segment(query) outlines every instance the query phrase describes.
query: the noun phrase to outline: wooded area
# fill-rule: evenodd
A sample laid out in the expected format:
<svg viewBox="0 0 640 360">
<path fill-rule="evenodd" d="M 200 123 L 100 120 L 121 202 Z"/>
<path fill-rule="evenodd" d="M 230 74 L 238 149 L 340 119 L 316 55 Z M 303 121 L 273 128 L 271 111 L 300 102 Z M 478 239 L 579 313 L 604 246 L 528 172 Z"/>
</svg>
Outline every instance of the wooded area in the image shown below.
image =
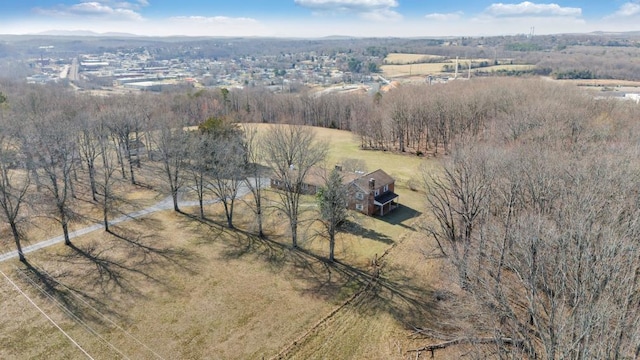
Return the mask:
<svg viewBox="0 0 640 360">
<path fill-rule="evenodd" d="M 494 331 L 493 351 L 501 357 L 558 359 L 569 358 L 631 359 L 640 356 L 640 302 L 639 283 L 640 265 L 638 195 L 639 168 L 638 155 L 639 106 L 611 100 L 596 100 L 574 89 L 529 83 L 528 89 L 512 89 L 514 93 L 522 91 L 510 111 L 500 113 L 484 125 L 481 135 L 457 137 L 442 174 L 425 174 L 428 193 L 428 206 L 435 222 L 428 226 L 428 233 L 437 240 L 443 255 L 450 259 L 458 274 L 459 284 L 479 302 L 487 315 L 487 328 Z M 514 339 L 509 344 L 503 338 Z"/>
<path fill-rule="evenodd" d="M 171 196 L 175 211 L 180 211 L 178 199 L 187 190 L 197 194 L 201 218 L 207 217 L 203 206 L 207 196 L 223 201 L 227 227 L 233 228 L 234 201 L 242 183 L 251 188 L 253 210 L 259 219 L 259 235 L 263 236 L 261 191 L 256 179 L 265 176 L 258 164 L 265 164 L 295 191 L 309 168 L 320 163 L 326 154 L 326 144 L 317 141 L 308 125 L 350 130 L 359 138 L 362 149 L 394 151 L 443 160 L 443 172 L 423 174 L 425 187 L 424 203 L 431 217 L 424 219 L 424 237 L 436 239 L 440 250 L 455 270 L 460 287 L 483 309 L 474 333 L 450 334 L 444 343 L 459 344 L 461 338 L 482 339 L 484 355 L 505 358 L 637 358 L 640 354 L 640 263 L 639 182 L 640 107 L 635 103 L 594 97 L 578 89 L 541 80 L 502 78 L 452 82 L 448 84 L 403 86 L 387 93 L 316 96 L 312 94 L 275 94 L 262 90 L 203 90 L 191 93 L 137 94 L 133 96 L 88 97 L 56 87 L 3 83 L 0 89 L 0 207 L 20 254 L 21 229 L 32 225 L 37 216 L 48 216 L 60 225 L 69 246 L 68 224 L 81 220 L 78 203 L 90 201 L 102 210 L 105 230 L 109 231 L 109 219 L 125 205 L 118 184 L 124 181 L 138 187 L 158 187 Z M 280 192 L 279 208 L 289 220 L 293 248 L 298 244 L 299 193 Z M 237 123 L 293 124 L 257 134 L 249 127 L 242 130 Z M 152 169 L 157 182 L 138 177 L 142 169 Z M 323 213 L 332 237 L 331 215 Z M 427 330 L 432 324 L 405 324 Z"/>
</svg>

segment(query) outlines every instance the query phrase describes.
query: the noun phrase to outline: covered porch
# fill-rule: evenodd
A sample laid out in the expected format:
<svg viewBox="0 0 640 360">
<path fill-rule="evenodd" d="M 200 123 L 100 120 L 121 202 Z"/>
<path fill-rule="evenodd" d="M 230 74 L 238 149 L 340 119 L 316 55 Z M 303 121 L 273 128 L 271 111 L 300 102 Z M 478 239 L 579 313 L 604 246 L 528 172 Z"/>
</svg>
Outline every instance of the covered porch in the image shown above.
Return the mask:
<svg viewBox="0 0 640 360">
<path fill-rule="evenodd" d="M 375 209 L 374 215 L 384 216 L 398 207 L 399 203 L 398 198 L 399 200 L 399 195 L 391 191 L 385 193 L 375 197 L 374 201 Z"/>
</svg>

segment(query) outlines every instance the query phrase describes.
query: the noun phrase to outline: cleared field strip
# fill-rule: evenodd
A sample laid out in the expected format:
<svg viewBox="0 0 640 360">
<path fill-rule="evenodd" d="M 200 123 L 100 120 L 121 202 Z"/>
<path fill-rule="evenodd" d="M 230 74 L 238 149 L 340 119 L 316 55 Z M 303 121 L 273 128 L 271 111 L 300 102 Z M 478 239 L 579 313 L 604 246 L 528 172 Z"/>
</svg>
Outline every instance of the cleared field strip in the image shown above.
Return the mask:
<svg viewBox="0 0 640 360">
<path fill-rule="evenodd" d="M 456 60 L 453 58 L 448 58 L 440 55 L 424 54 L 400 53 L 391 53 L 386 56 L 381 67 L 384 76 L 389 77 L 420 76 L 447 74 L 453 75 L 453 71 L 444 71 L 446 66 L 450 69 L 455 67 Z M 471 72 L 519 71 L 524 71 L 533 69 L 535 65 L 511 64 L 498 64 L 500 65 L 487 66 L 479 68 L 473 68 Z M 457 60 L 460 67 L 459 74 L 468 71 L 469 61 L 476 66 L 481 63 L 490 64 L 494 63 L 494 60 L 483 58 L 461 58 Z"/>
<path fill-rule="evenodd" d="M 404 65 L 385 65 L 381 66 L 384 76 L 389 77 L 416 76 L 422 76 L 446 73 L 453 75 L 453 72 L 444 72 L 443 70 L 445 65 L 453 67 L 455 62 L 443 62 L 441 63 L 428 63 Z M 473 68 L 471 72 L 485 72 L 508 71 L 524 71 L 533 69 L 535 65 L 496 65 L 494 66 L 490 66 L 478 68 Z M 468 61 L 460 61 L 462 69 L 459 70 L 459 75 L 464 74 L 468 68 Z"/>
<path fill-rule="evenodd" d="M 395 53 L 391 53 L 386 56 L 383 62 L 385 64 L 389 64 L 402 65 L 406 64 L 419 63 L 432 62 L 435 60 L 444 60 L 444 56 L 435 55 L 421 54 Z"/>
</svg>

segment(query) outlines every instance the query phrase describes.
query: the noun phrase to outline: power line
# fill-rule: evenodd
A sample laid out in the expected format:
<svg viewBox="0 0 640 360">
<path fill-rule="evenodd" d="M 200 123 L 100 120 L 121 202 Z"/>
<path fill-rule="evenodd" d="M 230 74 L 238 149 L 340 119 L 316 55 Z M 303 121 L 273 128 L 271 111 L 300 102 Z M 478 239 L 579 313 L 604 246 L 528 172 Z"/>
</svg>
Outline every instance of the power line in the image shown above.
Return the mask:
<svg viewBox="0 0 640 360">
<path fill-rule="evenodd" d="M 157 353 L 152 349 L 140 340 L 113 321 L 94 307 L 89 303 L 82 297 L 75 292 L 75 291 L 64 284 L 58 283 L 69 291 L 84 304 L 98 314 L 104 319 L 111 324 L 116 328 L 121 331 L 143 347 L 153 354 L 159 359 L 164 360 L 164 358 Z M 50 277 L 52 277 L 50 273 L 49 273 L 41 267 L 35 266 L 30 259 L 30 264 L 35 268 L 42 272 Z"/>
<path fill-rule="evenodd" d="M 85 350 L 67 333 L 50 317 L 30 298 L 3 272 L 0 269 L 0 274 L 2 274 L 9 282 L 19 292 L 38 310 L 59 330 L 81 351 L 91 360 L 96 360 Z"/>
<path fill-rule="evenodd" d="M 75 321 L 86 329 L 92 334 L 105 343 L 124 358 L 130 360 L 124 353 L 102 336 L 74 313 L 52 295 L 39 285 L 35 283 L 35 281 L 25 274 L 19 268 L 15 267 L 23 277 L 24 277 L 35 287 L 44 295 L 47 297 L 66 313 L 72 317 Z"/>
</svg>

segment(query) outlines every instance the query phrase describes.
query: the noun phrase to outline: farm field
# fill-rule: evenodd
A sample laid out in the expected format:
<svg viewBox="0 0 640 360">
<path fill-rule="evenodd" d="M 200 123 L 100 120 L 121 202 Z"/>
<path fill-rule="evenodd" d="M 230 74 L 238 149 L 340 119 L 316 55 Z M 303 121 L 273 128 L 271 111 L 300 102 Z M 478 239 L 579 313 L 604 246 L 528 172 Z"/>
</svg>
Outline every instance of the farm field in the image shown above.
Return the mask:
<svg viewBox="0 0 640 360">
<path fill-rule="evenodd" d="M 392 64 L 399 65 L 414 63 L 418 63 L 436 60 L 445 58 L 442 56 L 436 55 L 420 54 L 398 53 L 389 53 L 385 58 L 382 63 L 390 65 Z"/>
<path fill-rule="evenodd" d="M 455 67 L 455 60 L 445 58 L 441 56 L 420 54 L 392 53 L 385 58 L 381 67 L 384 76 L 390 78 L 420 76 L 435 75 L 441 75 L 454 76 L 452 71 L 444 72 L 444 66 Z M 472 73 L 478 72 L 513 71 L 531 70 L 535 66 L 523 64 L 500 64 L 477 68 L 472 68 Z M 467 74 L 469 59 L 459 59 L 460 68 L 459 75 Z M 493 63 L 493 59 L 472 59 L 473 63 L 477 64 L 481 62 Z M 433 62 L 440 59 L 441 61 Z"/>
<path fill-rule="evenodd" d="M 14 259 L 0 264 L 0 269 L 18 286 L 77 343 L 78 348 L 3 277 L 0 293 L 3 315 L 0 321 L 0 358 L 41 358 L 56 359 L 83 358 L 83 350 L 96 359 L 184 359 L 337 358 L 404 359 L 409 349 L 421 346 L 426 340 L 413 338 L 411 325 L 431 323 L 451 306 L 447 301 L 435 301 L 443 294 L 455 293 L 440 260 L 425 260 L 425 254 L 435 247 L 419 230 L 423 219 L 423 195 L 408 188 L 408 182 L 417 177 L 420 167 L 438 172 L 436 160 L 388 152 L 363 151 L 358 148 L 359 141 L 349 132 L 317 128 L 317 136 L 331 143 L 328 166 L 347 159 L 360 159 L 370 172 L 380 167 L 397 179 L 396 188 L 402 208 L 384 218 L 368 218 L 354 215 L 344 232 L 339 235 L 336 247 L 337 264 L 326 263 L 327 244 L 314 221 L 314 197 L 305 197 L 301 249 L 291 249 L 283 217 L 270 208 L 265 223 L 268 239 L 260 239 L 252 234 L 254 223 L 253 213 L 238 201 L 235 219 L 236 230 L 226 229 L 221 204 L 207 207 L 208 221 L 196 219 L 197 208 L 185 208 L 182 213 L 166 210 L 116 225 L 112 234 L 98 231 L 73 239 L 73 247 L 58 245 L 29 254 L 27 266 Z M 58 231 L 53 223 L 33 232 L 33 242 L 56 235 Z M 131 198 L 144 198 L 153 203 L 163 196 L 144 187 L 139 193 L 129 190 Z M 456 358 L 465 347 L 437 354 L 445 358 Z M 88 217 L 98 215 L 86 210 Z"/>
<path fill-rule="evenodd" d="M 447 75 L 453 77 L 453 72 L 444 72 L 443 70 L 444 66 L 450 66 L 454 67 L 454 62 L 446 62 L 442 63 L 425 63 L 406 65 L 382 65 L 381 68 L 384 76 L 391 78 L 415 76 L 440 75 Z M 505 64 L 478 68 L 474 68 L 471 70 L 472 74 L 478 72 L 487 72 L 489 73 L 499 71 L 515 71 L 530 70 L 535 67 L 532 65 Z M 465 63 L 461 60 L 462 68 L 458 74 L 460 78 L 466 76 L 468 70 L 465 67 Z M 466 65 L 468 68 L 468 61 Z"/>
</svg>

